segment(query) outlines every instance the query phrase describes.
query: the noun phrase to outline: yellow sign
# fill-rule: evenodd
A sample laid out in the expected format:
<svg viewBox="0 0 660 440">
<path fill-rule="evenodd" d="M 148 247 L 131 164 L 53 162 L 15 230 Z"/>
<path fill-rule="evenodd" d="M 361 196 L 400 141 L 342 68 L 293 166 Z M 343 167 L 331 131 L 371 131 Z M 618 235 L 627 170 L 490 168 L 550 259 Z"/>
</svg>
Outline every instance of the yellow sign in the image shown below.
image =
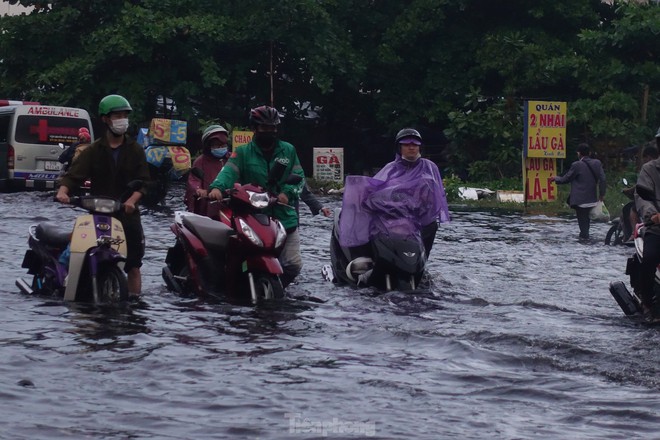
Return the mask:
<svg viewBox="0 0 660 440">
<path fill-rule="evenodd" d="M 174 169 L 183 173 L 187 172 L 191 167 L 191 156 L 189 151 L 187 148 L 180 146 L 168 146 L 169 154 L 170 158 L 171 157 Z"/>
<path fill-rule="evenodd" d="M 187 122 L 183 121 L 158 118 L 153 118 L 150 123 L 149 134 L 151 141 L 155 144 L 173 144 L 182 145 L 186 143 L 187 131 Z"/>
<path fill-rule="evenodd" d="M 556 174 L 556 159 L 552 158 L 531 158 L 529 157 L 525 159 L 525 199 L 532 202 L 551 201 L 556 200 L 556 185 L 550 181 L 550 177 Z"/>
<path fill-rule="evenodd" d="M 255 132 L 249 131 L 232 131 L 232 148 L 236 148 L 238 146 L 246 144 L 252 141 L 253 136 Z"/>
<path fill-rule="evenodd" d="M 567 108 L 566 102 L 534 101 L 526 101 L 525 108 L 526 123 L 524 133 L 525 157 L 550 158 L 566 158 L 566 130 Z"/>
</svg>

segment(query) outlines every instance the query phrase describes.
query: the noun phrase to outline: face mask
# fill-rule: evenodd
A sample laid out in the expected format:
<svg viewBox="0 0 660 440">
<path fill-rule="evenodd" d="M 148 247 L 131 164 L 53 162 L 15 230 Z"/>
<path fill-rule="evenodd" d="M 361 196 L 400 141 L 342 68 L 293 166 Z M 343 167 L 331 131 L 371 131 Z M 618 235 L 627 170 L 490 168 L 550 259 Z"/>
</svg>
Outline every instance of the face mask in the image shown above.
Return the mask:
<svg viewBox="0 0 660 440">
<path fill-rule="evenodd" d="M 264 148 L 269 148 L 273 146 L 277 138 L 277 133 L 267 132 L 261 132 L 255 134 L 254 138 L 255 142 L 259 147 Z"/>
<path fill-rule="evenodd" d="M 112 120 L 111 122 L 110 129 L 115 135 L 120 136 L 126 133 L 127 130 L 129 125 L 129 121 L 128 118 L 123 118 L 121 119 Z"/>
<path fill-rule="evenodd" d="M 223 158 L 226 156 L 228 149 L 226 148 L 213 148 L 215 149 L 211 149 L 210 151 L 213 156 L 217 158 Z"/>
<path fill-rule="evenodd" d="M 421 155 L 419 152 L 413 159 L 407 158 L 402 155 L 401 158 L 406 161 L 409 162 L 416 162 L 421 156 Z"/>
</svg>

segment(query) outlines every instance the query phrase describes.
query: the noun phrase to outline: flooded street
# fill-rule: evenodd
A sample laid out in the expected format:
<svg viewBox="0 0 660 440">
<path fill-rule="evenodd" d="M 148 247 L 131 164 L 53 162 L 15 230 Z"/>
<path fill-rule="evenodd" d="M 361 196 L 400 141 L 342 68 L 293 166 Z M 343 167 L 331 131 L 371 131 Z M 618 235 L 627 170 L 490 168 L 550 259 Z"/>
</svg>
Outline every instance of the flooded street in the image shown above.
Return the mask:
<svg viewBox="0 0 660 440">
<path fill-rule="evenodd" d="M 52 193 L 0 194 L 2 250 L 0 254 L 0 363 L 3 439 L 101 438 L 106 439 L 306 439 L 310 438 L 469 439 L 577 438 L 582 439 L 656 438 L 660 429 L 660 331 L 628 320 L 607 290 L 611 280 L 627 280 L 624 271 L 630 248 L 602 245 L 609 224 L 592 224 L 592 244 L 579 244 L 577 219 L 452 209 L 453 222 L 440 225 L 429 263 L 432 295 L 376 294 L 332 285 L 321 277 L 321 267 L 329 262 L 330 219 L 311 216 L 306 206 L 301 207 L 303 273 L 287 293 L 296 298 L 271 307 L 250 308 L 177 297 L 166 290 L 161 274 L 167 249 L 174 241 L 169 227 L 175 209 L 182 209 L 182 188 L 174 187 L 165 209 L 143 213 L 147 250 L 143 268 L 143 297 L 141 302 L 119 309 L 103 310 L 20 294 L 14 284 L 16 277 L 29 279 L 21 264 L 26 249 L 28 225 L 46 219 L 71 227 L 77 211 L 52 202 Z M 321 198 L 332 209 L 340 207 L 340 198 Z"/>
</svg>

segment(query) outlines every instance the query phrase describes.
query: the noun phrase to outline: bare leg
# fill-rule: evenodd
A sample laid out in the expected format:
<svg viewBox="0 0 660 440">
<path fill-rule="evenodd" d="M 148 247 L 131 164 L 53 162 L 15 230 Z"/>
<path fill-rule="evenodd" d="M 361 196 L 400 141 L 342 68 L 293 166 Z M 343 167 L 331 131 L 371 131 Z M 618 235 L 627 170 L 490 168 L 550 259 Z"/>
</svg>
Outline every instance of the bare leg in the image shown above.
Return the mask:
<svg viewBox="0 0 660 440">
<path fill-rule="evenodd" d="M 129 270 L 127 276 L 127 280 L 129 295 L 136 297 L 140 295 L 141 291 L 141 273 L 139 268 L 133 268 Z"/>
</svg>

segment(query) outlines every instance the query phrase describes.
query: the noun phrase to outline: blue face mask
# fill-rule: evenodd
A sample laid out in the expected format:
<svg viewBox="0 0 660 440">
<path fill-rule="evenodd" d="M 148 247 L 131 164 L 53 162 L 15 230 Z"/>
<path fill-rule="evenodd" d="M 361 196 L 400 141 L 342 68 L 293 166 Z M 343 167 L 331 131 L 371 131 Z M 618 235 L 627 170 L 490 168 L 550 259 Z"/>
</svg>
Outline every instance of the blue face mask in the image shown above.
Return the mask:
<svg viewBox="0 0 660 440">
<path fill-rule="evenodd" d="M 223 158 L 227 155 L 228 149 L 226 148 L 214 148 L 216 149 L 211 149 L 211 153 L 214 157 L 219 158 Z"/>
</svg>

